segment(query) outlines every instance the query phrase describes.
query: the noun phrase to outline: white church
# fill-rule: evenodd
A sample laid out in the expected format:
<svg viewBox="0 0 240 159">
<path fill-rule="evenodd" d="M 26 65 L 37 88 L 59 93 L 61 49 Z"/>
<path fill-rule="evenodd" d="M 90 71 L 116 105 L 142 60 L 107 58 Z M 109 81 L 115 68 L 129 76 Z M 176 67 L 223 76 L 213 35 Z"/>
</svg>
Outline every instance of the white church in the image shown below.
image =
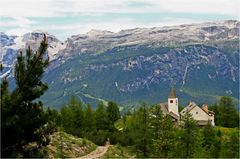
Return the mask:
<svg viewBox="0 0 240 159">
<path fill-rule="evenodd" d="M 188 112 L 192 115 L 193 119 L 197 121 L 197 123 L 199 126 L 203 126 L 208 124 L 209 121 L 213 127 L 214 125 L 215 127 L 214 116 L 214 112 L 208 110 L 208 105 L 205 104 L 200 107 L 196 103 L 192 102 L 190 102 L 179 114 L 178 105 L 178 99 L 177 97 L 174 89 L 172 85 L 170 91 L 170 93 L 168 98 L 168 102 L 159 104 L 163 113 L 163 115 L 170 115 L 172 118 L 174 122 L 176 122 L 180 121 L 181 117 L 181 116 L 185 115 L 186 112 Z"/>
</svg>

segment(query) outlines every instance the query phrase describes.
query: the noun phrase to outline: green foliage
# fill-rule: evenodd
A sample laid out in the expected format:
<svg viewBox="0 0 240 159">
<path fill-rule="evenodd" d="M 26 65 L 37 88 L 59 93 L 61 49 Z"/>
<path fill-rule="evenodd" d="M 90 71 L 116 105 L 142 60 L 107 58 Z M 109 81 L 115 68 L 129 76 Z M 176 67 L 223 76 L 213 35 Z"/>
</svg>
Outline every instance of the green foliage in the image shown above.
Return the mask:
<svg viewBox="0 0 240 159">
<path fill-rule="evenodd" d="M 183 122 L 181 126 L 182 130 L 181 139 L 181 145 L 180 145 L 182 150 L 182 154 L 179 155 L 183 155 L 180 157 L 189 158 L 194 157 L 194 149 L 199 143 L 195 142 L 198 140 L 196 140 L 198 132 L 198 128 L 196 122 L 188 112 L 182 117 L 182 122 Z"/>
<path fill-rule="evenodd" d="M 57 110 L 53 109 L 52 109 L 48 107 L 46 111 L 47 120 L 52 122 L 53 123 L 57 125 L 55 126 L 60 126 L 61 124 L 61 116 L 59 112 Z"/>
<path fill-rule="evenodd" d="M 83 126 L 86 130 L 87 133 L 91 131 L 94 131 L 95 129 L 95 120 L 94 111 L 92 109 L 90 104 L 87 104 L 85 109 L 84 110 L 84 120 L 83 124 L 84 124 Z"/>
<path fill-rule="evenodd" d="M 208 124 L 204 127 L 202 131 L 203 137 L 203 146 L 207 148 L 207 149 L 211 149 L 210 148 L 214 143 L 215 139 L 216 141 L 215 136 L 215 132 L 213 128 L 213 127 L 209 121 Z"/>
<path fill-rule="evenodd" d="M 211 152 L 211 156 L 214 158 L 219 158 L 220 157 L 220 153 L 222 150 L 221 151 L 222 141 L 222 134 L 220 130 L 218 129 L 216 134 L 216 138 L 214 139 L 216 139 L 213 143 L 214 147 L 212 151 Z"/>
<path fill-rule="evenodd" d="M 235 132 L 230 133 L 230 136 L 227 136 L 227 138 L 225 138 L 225 141 L 222 146 L 221 156 L 219 157 L 228 158 L 239 158 L 239 146 L 240 140 L 239 135 L 239 131 Z"/>
<path fill-rule="evenodd" d="M 87 105 L 83 108 L 82 109 L 82 104 L 80 100 L 75 97 L 72 97 L 72 98 L 67 106 L 63 107 L 62 108 L 61 110 L 62 126 L 66 132 L 75 135 L 79 137 L 83 137 L 88 139 L 99 145 L 104 145 L 109 138 L 111 143 L 116 143 L 117 141 L 117 130 L 114 126 L 114 121 L 115 121 L 120 118 L 119 108 L 117 106 L 114 102 L 109 102 L 107 109 L 102 102 L 98 104 L 97 110 L 93 111 L 90 104 L 85 104 Z"/>
<path fill-rule="evenodd" d="M 165 116 L 161 121 L 160 125 L 159 134 L 155 140 L 154 141 L 155 154 L 158 155 L 155 157 L 161 157 L 166 158 L 173 157 L 171 153 L 173 153 L 173 151 L 175 144 L 174 142 L 176 141 L 175 136 L 172 119 L 170 116 Z"/>
<path fill-rule="evenodd" d="M 159 105 L 155 105 L 157 106 L 153 106 L 150 110 L 150 124 L 154 135 L 154 139 L 158 139 L 159 138 L 159 134 L 161 130 L 161 127 L 163 116 L 161 108 L 160 109 Z"/>
<path fill-rule="evenodd" d="M 120 120 L 120 112 L 118 107 L 117 104 L 111 101 L 109 103 L 108 101 L 107 112 L 109 121 L 112 122 L 113 125 L 119 118 Z"/>
<path fill-rule="evenodd" d="M 222 98 L 221 96 L 220 102 L 217 104 L 212 105 L 210 108 L 211 109 L 215 112 L 215 121 L 216 125 L 222 126 L 230 128 L 239 127 L 239 112 L 235 107 L 232 98 L 228 96 L 223 96 Z"/>
<path fill-rule="evenodd" d="M 109 126 L 110 121 L 108 119 L 108 114 L 107 114 L 105 106 L 104 107 L 103 103 L 99 103 L 97 108 L 95 112 L 95 116 L 96 126 L 97 130 L 106 130 L 110 127 Z"/>
<path fill-rule="evenodd" d="M 225 141 L 225 138 L 230 138 L 231 132 L 236 130 L 229 130 L 228 128 L 224 128 L 224 131 L 222 129 L 216 129 L 209 124 L 201 128 L 197 126 L 197 123 L 193 119 L 190 114 L 186 114 L 186 116 L 182 117 L 181 120 L 180 125 L 174 125 L 170 117 L 168 116 L 163 116 L 160 108 L 157 104 L 156 106 L 151 106 L 149 110 L 145 105 L 145 111 L 144 111 L 144 107 L 135 110 L 128 115 L 124 114 L 122 118 L 116 122 L 116 126 L 120 132 L 118 136 L 118 142 L 123 146 L 135 146 L 135 151 L 138 157 L 144 157 L 144 153 L 145 149 L 148 157 L 161 157 L 165 158 L 178 157 L 188 158 L 186 157 L 203 158 L 217 158 L 223 156 L 230 156 L 229 153 L 238 151 L 234 150 L 228 150 L 230 146 L 226 147 L 230 142 Z M 146 122 L 144 122 L 144 116 L 142 112 L 147 112 L 148 119 L 147 130 L 143 128 L 146 127 Z M 145 131 L 148 135 L 145 139 L 144 135 Z M 222 130 L 224 133 L 226 130 L 224 137 L 222 137 Z M 149 141 L 147 142 L 144 145 L 144 141 Z M 230 147 L 234 149 L 234 145 Z"/>
<path fill-rule="evenodd" d="M 136 141 L 136 146 L 138 150 L 142 153 L 143 156 L 141 157 L 148 157 L 149 155 L 149 146 L 151 142 L 151 135 L 149 119 L 149 115 L 147 107 L 148 106 L 144 103 L 140 108 L 137 113 L 137 118 L 138 122 L 136 135 L 137 135 L 135 139 Z M 140 157 L 141 155 L 141 154 L 139 155 Z"/>
<path fill-rule="evenodd" d="M 17 62 L 15 66 L 15 74 L 16 88 L 12 92 L 8 90 L 8 83 L 6 79 L 4 79 L 1 85 L 1 125 L 2 135 L 1 140 L 2 145 L 1 153 L 2 157 L 33 157 L 40 152 L 39 150 L 49 142 L 49 136 L 54 130 L 54 124 L 48 122 L 48 116 L 43 109 L 42 101 L 36 101 L 48 88 L 47 84 L 42 82 L 41 79 L 44 72 L 44 69 L 48 66 L 49 60 L 44 58 L 47 48 L 47 42 L 45 35 L 36 54 L 31 50 L 30 46 L 27 48 L 25 57 L 21 51 L 17 58 Z M 36 143 L 34 144 L 29 146 L 28 147 L 29 143 Z"/>
<path fill-rule="evenodd" d="M 239 115 L 235 107 L 234 106 L 233 102 L 231 98 L 232 97 L 224 96 L 222 98 L 221 96 L 220 102 L 218 108 L 218 113 L 216 116 L 218 115 L 218 124 L 225 127 L 238 127 L 239 125 Z"/>
</svg>

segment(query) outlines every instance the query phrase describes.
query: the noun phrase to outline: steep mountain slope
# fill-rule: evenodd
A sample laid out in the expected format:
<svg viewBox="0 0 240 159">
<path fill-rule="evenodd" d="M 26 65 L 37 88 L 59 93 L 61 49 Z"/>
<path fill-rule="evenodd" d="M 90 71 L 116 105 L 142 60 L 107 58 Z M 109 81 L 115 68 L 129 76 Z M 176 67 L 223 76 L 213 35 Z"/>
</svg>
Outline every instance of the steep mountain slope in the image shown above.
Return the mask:
<svg viewBox="0 0 240 159">
<path fill-rule="evenodd" d="M 17 54 L 21 51 L 25 52 L 24 50 L 30 45 L 32 50 L 34 51 L 38 48 L 43 37 L 43 32 L 35 31 L 35 32 L 24 34 L 26 35 L 20 36 L 9 36 L 4 33 L 0 32 L 0 46 L 1 50 L 0 55 L 0 62 L 1 60 L 4 68 L 3 73 L 1 73 L 1 78 L 7 76 L 12 75 L 13 68 L 17 58 Z M 49 45 L 47 55 L 50 59 L 50 61 L 54 60 L 59 51 L 65 48 L 65 44 L 60 41 L 55 37 L 47 33 L 45 33 L 47 37 L 48 43 Z"/>
<path fill-rule="evenodd" d="M 166 100 L 169 90 L 169 84 L 172 78 L 173 80 L 182 104 L 186 104 L 190 100 L 194 100 L 198 102 L 215 102 L 218 96 L 225 95 L 229 95 L 238 98 L 238 80 L 239 76 L 238 71 L 239 66 L 237 62 L 238 54 L 231 55 L 216 48 L 204 45 L 188 45 L 184 47 L 168 48 L 149 48 L 145 46 L 133 47 L 125 47 L 111 50 L 101 54 L 92 56 L 86 55 L 75 55 L 72 59 L 67 61 L 62 65 L 46 76 L 46 80 L 51 83 L 49 93 L 44 97 L 58 97 L 54 102 L 62 103 L 62 98 L 67 98 L 74 94 L 82 98 L 86 103 L 90 96 L 108 100 L 114 100 L 123 104 L 132 104 L 138 101 L 146 101 L 152 103 Z"/>
<path fill-rule="evenodd" d="M 185 25 L 167 27 L 145 28 L 140 28 L 125 30 L 115 33 L 105 31 L 93 30 L 83 35 L 74 35 L 66 41 L 53 59 L 44 79 L 49 83 L 49 89 L 42 99 L 47 106 L 61 107 L 73 95 L 80 97 L 85 103 L 88 102 L 95 104 L 100 101 L 113 100 L 129 107 L 141 101 L 146 101 L 150 103 L 162 102 L 166 100 L 168 94 L 170 81 L 173 80 L 179 97 L 180 102 L 183 106 L 190 100 L 200 103 L 206 102 L 211 103 L 216 102 L 219 96 L 225 95 L 229 95 L 233 97 L 237 100 L 238 96 L 239 76 L 239 29 L 240 23 L 237 21 L 230 20 L 213 23 L 209 23 Z M 11 43 L 11 37 L 9 37 L 9 43 Z"/>
</svg>

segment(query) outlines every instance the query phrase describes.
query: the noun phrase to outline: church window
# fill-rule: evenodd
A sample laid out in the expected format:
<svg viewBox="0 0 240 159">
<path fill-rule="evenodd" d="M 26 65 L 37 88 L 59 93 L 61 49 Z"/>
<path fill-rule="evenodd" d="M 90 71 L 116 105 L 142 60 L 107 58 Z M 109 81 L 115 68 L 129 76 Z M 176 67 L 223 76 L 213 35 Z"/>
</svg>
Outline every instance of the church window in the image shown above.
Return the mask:
<svg viewBox="0 0 240 159">
<path fill-rule="evenodd" d="M 173 103 L 173 100 L 170 100 L 170 103 Z"/>
</svg>

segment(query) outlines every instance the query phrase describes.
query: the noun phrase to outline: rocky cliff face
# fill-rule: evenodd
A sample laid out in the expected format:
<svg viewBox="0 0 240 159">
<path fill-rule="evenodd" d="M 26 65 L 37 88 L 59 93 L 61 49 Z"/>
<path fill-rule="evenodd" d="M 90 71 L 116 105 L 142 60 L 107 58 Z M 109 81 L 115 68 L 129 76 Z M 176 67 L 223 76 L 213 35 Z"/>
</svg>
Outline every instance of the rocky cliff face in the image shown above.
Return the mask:
<svg viewBox="0 0 240 159">
<path fill-rule="evenodd" d="M 213 103 L 222 95 L 230 95 L 237 99 L 238 95 L 239 63 L 238 65 L 239 53 L 239 29 L 240 23 L 237 21 L 223 21 L 221 22 L 174 26 L 170 27 L 148 28 L 139 28 L 121 31 L 117 33 L 106 31 L 93 30 L 83 35 L 77 35 L 73 36 L 63 43 L 49 35 L 49 41 L 50 43 L 49 52 L 52 62 L 45 76 L 45 80 L 49 82 L 50 88 L 43 98 L 46 105 L 59 106 L 66 102 L 71 95 L 76 95 L 86 102 L 96 103 L 97 101 L 108 100 L 114 100 L 122 104 L 133 104 L 140 101 L 147 101 L 151 103 L 163 102 L 167 98 L 170 80 L 173 80 L 181 103 L 184 104 L 190 100 L 194 100 L 197 102 L 208 102 Z M 11 53 L 10 49 L 14 50 L 15 42 L 18 37 L 8 36 L 2 33 L 1 40 L 1 44 L 5 50 L 3 52 L 3 63 L 10 66 L 16 57 L 16 52 Z M 25 36 L 26 41 L 37 43 L 40 35 L 33 38 L 29 34 Z"/>
<path fill-rule="evenodd" d="M 3 73 L 1 73 L 1 78 L 7 76 L 11 76 L 17 58 L 17 54 L 22 50 L 24 54 L 26 48 L 30 45 L 34 52 L 38 48 L 43 37 L 44 32 L 39 32 L 35 31 L 35 32 L 24 34 L 26 35 L 20 36 L 9 36 L 4 33 L 0 32 L 0 46 L 1 50 L 0 54 L 0 58 L 3 64 L 4 68 Z M 58 54 L 59 50 L 61 50 L 65 48 L 65 44 L 63 43 L 53 36 L 48 34 L 49 33 L 44 33 L 46 34 L 49 46 L 48 49 L 47 56 L 52 60 L 56 59 L 56 54 Z"/>
<path fill-rule="evenodd" d="M 110 32 L 106 31 L 101 31 L 93 30 L 89 32 L 85 35 L 76 35 L 67 40 L 68 47 L 72 49 L 71 52 L 82 52 L 80 53 L 89 52 L 98 52 L 101 50 L 109 49 L 117 46 L 140 45 L 148 45 L 154 47 L 159 47 L 175 45 L 191 44 L 202 43 L 206 43 L 214 41 L 225 40 L 230 40 L 235 39 L 239 37 L 239 29 L 240 23 L 237 21 L 223 21 L 216 23 L 207 23 L 199 24 L 185 25 L 166 27 L 144 28 L 140 28 L 125 30 L 115 33 Z"/>
</svg>

